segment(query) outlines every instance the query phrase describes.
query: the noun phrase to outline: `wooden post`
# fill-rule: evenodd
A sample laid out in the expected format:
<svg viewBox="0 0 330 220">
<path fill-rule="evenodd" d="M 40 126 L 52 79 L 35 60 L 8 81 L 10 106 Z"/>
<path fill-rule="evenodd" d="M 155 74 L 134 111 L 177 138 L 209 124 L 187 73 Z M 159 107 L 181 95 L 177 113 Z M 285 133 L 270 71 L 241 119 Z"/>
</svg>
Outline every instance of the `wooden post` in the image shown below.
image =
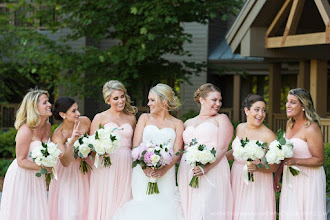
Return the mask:
<svg viewBox="0 0 330 220">
<path fill-rule="evenodd" d="M 297 78 L 297 87 L 299 88 L 303 88 L 307 90 L 311 89 L 310 88 L 309 80 L 310 78 L 310 63 L 306 61 L 300 61 L 299 66 L 299 72 Z"/>
<path fill-rule="evenodd" d="M 312 59 L 310 65 L 310 91 L 314 104 L 315 109 L 317 113 L 318 113 L 320 117 L 326 117 L 327 113 L 327 99 L 328 95 L 327 86 L 327 71 L 328 67 L 327 60 L 324 60 Z"/>
<path fill-rule="evenodd" d="M 281 63 L 272 63 L 270 64 L 269 75 L 269 100 L 268 107 L 269 105 L 268 123 L 271 129 L 273 129 L 273 114 L 276 113 L 280 113 L 280 100 L 281 94 L 280 90 L 281 74 Z"/>
<path fill-rule="evenodd" d="M 240 75 L 236 74 L 235 76 L 234 74 L 233 91 L 233 119 L 236 123 L 237 122 L 240 120 L 240 109 L 241 111 L 240 104 L 240 89 L 241 91 L 240 84 L 240 79 L 241 81 Z"/>
</svg>

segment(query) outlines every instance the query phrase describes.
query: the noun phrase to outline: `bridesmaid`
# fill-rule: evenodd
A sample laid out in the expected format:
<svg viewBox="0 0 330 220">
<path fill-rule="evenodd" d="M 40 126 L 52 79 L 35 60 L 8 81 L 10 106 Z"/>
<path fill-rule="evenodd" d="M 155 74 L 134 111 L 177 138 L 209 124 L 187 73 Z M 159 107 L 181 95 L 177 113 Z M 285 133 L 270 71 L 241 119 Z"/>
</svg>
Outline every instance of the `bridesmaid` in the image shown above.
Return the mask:
<svg viewBox="0 0 330 220">
<path fill-rule="evenodd" d="M 116 149 L 114 153 L 110 155 L 112 164 L 110 168 L 93 168 L 90 185 L 90 199 L 88 219 L 95 220 L 111 219 L 117 209 L 123 206 L 128 201 L 132 199 L 131 187 L 132 165 L 131 152 L 133 132 L 136 124 L 136 119 L 134 115 L 137 111 L 137 107 L 131 106 L 131 101 L 123 84 L 116 80 L 111 80 L 104 85 L 103 90 L 103 94 L 105 102 L 110 105 L 109 109 L 96 115 L 92 122 L 90 134 L 94 134 L 99 127 L 100 124 L 105 127 L 116 128 L 121 128 L 115 131 L 121 136 L 120 143 L 120 147 Z"/>
<path fill-rule="evenodd" d="M 320 127 L 320 118 L 315 111 L 310 93 L 304 89 L 298 88 L 289 91 L 287 98 L 286 109 L 288 120 L 286 130 L 286 138 L 290 139 L 294 146 L 294 153 L 292 158 L 284 160 L 281 164 L 275 176 L 275 190 L 279 191 L 279 180 L 284 167 L 281 197 L 280 198 L 280 220 L 291 219 L 301 219 L 326 220 L 326 179 L 323 166 L 324 158 L 324 150 L 323 139 Z M 289 165 L 297 166 L 302 172 L 296 176 L 292 176 L 287 169 Z"/>
<path fill-rule="evenodd" d="M 18 131 L 16 137 L 16 158 L 9 167 L 6 174 L 2 195 L 0 214 L 0 220 L 17 219 L 24 219 L 31 220 L 38 219 L 49 220 L 49 214 L 47 206 L 47 191 L 44 176 L 40 177 L 36 177 L 35 174 L 40 170 L 40 166 L 34 163 L 29 155 L 34 148 L 41 145 L 41 142 L 48 142 L 51 136 L 51 126 L 47 119 L 52 115 L 51 109 L 51 105 L 49 102 L 49 95 L 47 91 L 41 90 L 33 90 L 31 89 L 25 96 L 16 115 L 15 127 Z M 47 168 L 48 172 L 50 172 L 52 168 Z"/>
<path fill-rule="evenodd" d="M 222 104 L 222 99 L 220 89 L 209 83 L 201 86 L 194 94 L 194 99 L 201 107 L 199 115 L 194 118 L 187 120 L 184 125 L 185 129 L 183 135 L 184 143 L 189 144 L 193 138 L 197 138 L 198 143 L 204 144 L 209 148 L 215 148 L 217 158 L 215 162 L 204 167 L 204 175 L 198 166 L 193 169 L 185 160 L 185 154 L 181 160 L 178 173 L 178 180 L 185 220 L 200 220 L 205 219 L 209 220 L 216 219 L 231 219 L 233 199 L 230 184 L 230 173 L 229 166 L 225 154 L 231 141 L 233 134 L 233 127 L 228 117 L 224 114 L 217 114 Z M 193 188 L 188 185 L 193 175 L 199 177 L 199 188 Z"/>
<path fill-rule="evenodd" d="M 255 163 L 248 165 L 248 172 L 254 173 L 254 182 L 249 182 L 248 186 L 244 181 L 243 176 L 243 168 L 246 162 L 233 157 L 233 151 L 235 149 L 235 145 L 239 144 L 241 139 L 258 140 L 264 143 L 270 143 L 275 140 L 275 136 L 273 132 L 263 124 L 263 122 L 266 116 L 266 102 L 262 96 L 252 94 L 246 97 L 243 104 L 244 109 L 248 122 L 239 124 L 236 129 L 236 137 L 233 142 L 232 145 L 233 150 L 231 150 L 226 154 L 228 160 L 235 159 L 231 171 L 231 179 L 234 202 L 233 211 L 233 219 L 267 220 L 265 219 L 276 220 L 276 212 L 275 197 L 273 187 L 273 172 L 277 170 L 277 165 L 269 165 L 271 169 L 266 169 L 265 166 L 258 169 Z"/>
<path fill-rule="evenodd" d="M 58 144 L 61 151 L 60 159 L 57 163 L 56 168 L 58 175 L 58 181 L 52 181 L 49 188 L 49 201 L 50 219 L 55 220 L 59 219 L 64 220 L 82 220 L 87 219 L 87 215 L 89 195 L 89 174 L 83 175 L 79 169 L 81 159 L 75 159 L 74 156 L 73 144 L 82 135 L 89 132 L 91 122 L 88 118 L 80 115 L 76 101 L 68 97 L 61 97 L 56 101 L 53 113 L 54 118 L 63 122 L 55 129 L 52 139 L 53 142 Z M 68 142 L 68 138 L 72 139 Z"/>
</svg>

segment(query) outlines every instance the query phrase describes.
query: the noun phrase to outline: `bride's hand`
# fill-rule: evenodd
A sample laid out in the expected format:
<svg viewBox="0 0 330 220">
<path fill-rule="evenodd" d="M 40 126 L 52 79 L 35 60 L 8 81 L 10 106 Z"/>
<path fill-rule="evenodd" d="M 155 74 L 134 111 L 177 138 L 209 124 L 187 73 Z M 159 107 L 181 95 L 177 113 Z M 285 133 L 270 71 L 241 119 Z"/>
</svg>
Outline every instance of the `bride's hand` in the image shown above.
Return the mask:
<svg viewBox="0 0 330 220">
<path fill-rule="evenodd" d="M 151 174 L 152 177 L 159 178 L 163 176 L 167 171 L 168 170 L 164 168 L 166 167 L 164 167 L 154 170 L 153 171 Z"/>
<path fill-rule="evenodd" d="M 154 170 L 148 167 L 145 169 L 143 169 L 143 171 L 148 178 L 151 177 L 151 174 Z"/>
</svg>

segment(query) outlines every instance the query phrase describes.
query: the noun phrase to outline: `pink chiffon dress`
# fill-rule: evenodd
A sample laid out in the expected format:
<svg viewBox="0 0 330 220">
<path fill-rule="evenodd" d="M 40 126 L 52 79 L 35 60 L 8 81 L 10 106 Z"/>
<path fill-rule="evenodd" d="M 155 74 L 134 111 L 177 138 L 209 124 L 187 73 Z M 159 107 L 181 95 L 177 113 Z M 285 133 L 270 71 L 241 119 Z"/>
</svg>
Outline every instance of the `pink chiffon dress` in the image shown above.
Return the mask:
<svg viewBox="0 0 330 220">
<path fill-rule="evenodd" d="M 180 164 L 178 174 L 178 181 L 184 215 L 185 220 L 206 220 L 232 219 L 232 214 L 233 200 L 230 182 L 230 172 L 229 165 L 225 156 L 221 160 L 216 166 L 209 171 L 206 175 L 199 177 L 199 188 L 193 188 L 188 185 L 193 175 L 191 171 L 193 167 L 188 164 L 185 160 L 185 155 L 183 155 Z M 205 144 L 210 149 L 215 148 L 217 152 L 219 151 L 217 143 L 218 127 L 212 123 L 204 122 L 196 127 L 188 126 L 183 133 L 183 139 L 185 144 L 189 144 L 192 139 L 196 138 L 199 144 Z"/>
<path fill-rule="evenodd" d="M 276 220 L 276 209 L 275 196 L 273 188 L 273 174 L 271 173 L 254 172 L 254 182 L 249 181 L 248 185 L 244 182 L 243 173 L 243 168 L 247 161 L 244 161 L 234 158 L 235 160 L 232 166 L 231 173 L 231 179 L 233 196 L 234 200 L 233 213 L 233 220 Z M 237 135 L 232 144 L 233 151 L 235 147 L 240 141 Z"/>
<path fill-rule="evenodd" d="M 282 182 L 282 188 L 280 198 L 280 207 L 279 211 L 281 220 L 291 219 L 307 220 L 311 219 L 316 220 L 325 220 L 327 216 L 326 211 L 326 179 L 323 166 L 317 167 L 296 166 L 302 170 L 298 175 L 294 176 L 287 170 L 287 166 L 284 166 Z M 306 142 L 298 138 L 292 138 L 291 140 L 294 146 L 294 158 L 308 158 L 312 157 Z"/>
<path fill-rule="evenodd" d="M 38 219 L 47 220 L 49 219 L 49 215 L 47 203 L 47 192 L 45 180 L 44 175 L 40 177 L 36 177 L 35 174 L 39 171 L 35 170 L 31 170 L 19 167 L 16 158 L 9 167 L 6 174 L 3 189 L 1 202 L 0 217 L 1 220 L 23 220 L 34 220 Z M 41 145 L 41 141 L 34 141 L 30 143 L 29 152 L 31 152 L 37 146 Z M 28 156 L 27 159 L 32 161 L 32 158 Z"/>
<path fill-rule="evenodd" d="M 88 210 L 89 194 L 89 184 L 90 170 L 87 174 L 83 175 L 79 169 L 80 165 L 80 159 L 74 159 L 68 167 L 64 167 L 58 159 L 56 166 L 56 171 L 58 176 L 58 180 L 53 179 L 49 187 L 49 204 L 50 220 L 83 220 L 87 219 Z M 91 161 L 86 161 L 91 165 Z"/>
<path fill-rule="evenodd" d="M 120 128 L 114 132 L 117 132 L 120 136 L 120 147 L 116 149 L 114 153 L 109 155 L 112 163 L 111 167 L 103 167 L 95 168 L 93 165 L 93 170 L 91 174 L 90 189 L 90 197 L 88 213 L 88 220 L 97 220 L 112 219 L 115 212 L 127 202 L 132 199 L 131 183 L 132 173 L 132 160 L 131 153 L 133 130 L 130 124 L 126 123 L 120 127 L 113 123 L 107 123 L 103 127 Z"/>
</svg>

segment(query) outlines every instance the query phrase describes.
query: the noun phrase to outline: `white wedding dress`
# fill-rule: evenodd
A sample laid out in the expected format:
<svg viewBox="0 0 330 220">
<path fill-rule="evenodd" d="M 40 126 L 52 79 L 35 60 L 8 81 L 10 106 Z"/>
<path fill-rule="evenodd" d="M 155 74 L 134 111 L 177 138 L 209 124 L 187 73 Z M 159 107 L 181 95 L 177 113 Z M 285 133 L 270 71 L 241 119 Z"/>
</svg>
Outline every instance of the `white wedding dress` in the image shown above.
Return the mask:
<svg viewBox="0 0 330 220">
<path fill-rule="evenodd" d="M 138 165 L 133 169 L 132 180 L 132 189 L 133 199 L 126 203 L 123 207 L 118 210 L 113 219 L 114 220 L 133 220 L 131 219 L 140 220 L 179 220 L 183 219 L 182 208 L 179 199 L 178 190 L 176 186 L 175 171 L 175 166 L 171 167 L 166 173 L 166 174 L 157 180 L 159 190 L 159 194 L 154 194 L 148 195 L 146 194 L 149 178 L 144 173 L 141 167 Z M 143 143 L 151 142 L 155 144 L 161 144 L 169 141 L 171 147 L 173 147 L 176 135 L 175 130 L 171 128 L 158 129 L 155 125 L 148 125 L 144 128 L 143 135 Z"/>
</svg>

